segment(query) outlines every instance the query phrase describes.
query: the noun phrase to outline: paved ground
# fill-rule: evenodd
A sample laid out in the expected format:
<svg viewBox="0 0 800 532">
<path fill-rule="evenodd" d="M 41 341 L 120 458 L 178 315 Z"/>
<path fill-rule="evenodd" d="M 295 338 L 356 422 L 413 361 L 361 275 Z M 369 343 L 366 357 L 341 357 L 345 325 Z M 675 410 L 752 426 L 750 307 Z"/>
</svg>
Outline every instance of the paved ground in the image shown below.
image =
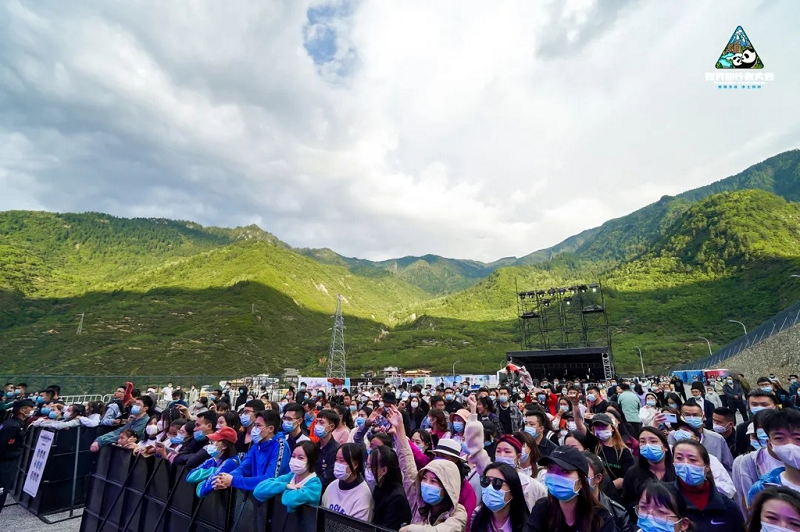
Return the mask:
<svg viewBox="0 0 800 532">
<path fill-rule="evenodd" d="M 80 518 L 72 519 L 49 525 L 43 522 L 37 517 L 21 506 L 17 504 L 8 504 L 13 499 L 9 496 L 7 504 L 0 513 L 0 526 L 5 530 L 12 530 L 22 532 L 78 532 L 80 528 Z M 56 521 L 68 516 L 70 512 L 66 512 L 47 516 L 47 520 Z M 74 515 L 80 515 L 83 509 L 75 510 Z"/>
</svg>

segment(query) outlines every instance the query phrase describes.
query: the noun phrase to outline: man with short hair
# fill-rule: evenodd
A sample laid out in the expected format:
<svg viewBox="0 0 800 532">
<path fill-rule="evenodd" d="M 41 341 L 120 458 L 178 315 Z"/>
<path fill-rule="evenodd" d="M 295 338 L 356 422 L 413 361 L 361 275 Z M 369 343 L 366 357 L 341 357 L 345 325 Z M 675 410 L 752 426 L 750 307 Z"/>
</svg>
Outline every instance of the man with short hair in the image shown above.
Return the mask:
<svg viewBox="0 0 800 532">
<path fill-rule="evenodd" d="M 713 431 L 713 414 L 714 408 L 713 404 L 705 399 L 704 392 L 705 389 L 702 383 L 698 382 L 693 382 L 690 391 L 691 397 L 695 402 L 703 411 L 705 422 L 705 428 Z"/>
<path fill-rule="evenodd" d="M 630 385 L 626 382 L 620 385 L 622 391 L 617 400 L 621 407 L 624 418 L 635 430 L 637 435 L 641 427 L 642 423 L 639 417 L 639 410 L 641 406 L 641 400 L 631 389 Z"/>
<path fill-rule="evenodd" d="M 256 414 L 252 432 L 253 444 L 238 468 L 229 474 L 221 473 L 217 474 L 214 484 L 214 489 L 226 489 L 230 487 L 251 491 L 262 481 L 289 473 L 289 463 L 291 456 L 288 445 L 280 429 L 281 421 L 278 413 L 271 410 L 264 410 Z"/>
<path fill-rule="evenodd" d="M 728 408 L 723 407 L 714 409 L 712 416 L 712 429 L 723 437 L 734 458 L 739 455 L 736 452 L 735 413 Z"/>
<path fill-rule="evenodd" d="M 728 376 L 723 387 L 723 392 L 726 398 L 728 408 L 729 408 L 735 412 L 740 412 L 744 421 L 747 421 L 748 417 L 747 409 L 744 402 L 745 392 L 742 384 L 738 379 Z"/>
<path fill-rule="evenodd" d="M 497 406 L 496 411 L 504 434 L 512 434 L 517 431 L 522 429 L 523 424 L 525 423 L 520 410 L 516 405 L 511 402 L 511 389 L 506 385 L 498 387 Z"/>
<path fill-rule="evenodd" d="M 319 412 L 315 421 L 314 428 L 314 434 L 319 440 L 319 446 L 320 454 L 317 464 L 316 473 L 322 483 L 322 491 L 324 492 L 328 485 L 335 479 L 334 474 L 334 465 L 336 461 L 336 455 L 339 448 L 339 444 L 333 436 L 333 432 L 340 422 L 340 416 L 333 410 L 324 409 Z"/>
<path fill-rule="evenodd" d="M 544 412 L 538 409 L 532 409 L 525 412 L 524 424 L 523 430 L 535 439 L 538 449 L 541 457 L 549 456 L 558 446 L 547 437 L 549 421 Z"/>
<path fill-rule="evenodd" d="M 173 391 L 174 391 L 172 382 L 169 382 L 162 390 L 162 397 L 164 401 L 169 401 L 172 399 Z"/>
<path fill-rule="evenodd" d="M 788 390 L 791 397 L 794 398 L 797 394 L 800 389 L 800 380 L 796 374 L 792 374 L 788 376 L 790 385 Z"/>
<path fill-rule="evenodd" d="M 590 385 L 586 391 L 586 404 L 588 413 L 592 414 L 605 413 L 609 404 L 602 396 L 600 388 L 596 385 Z"/>
<path fill-rule="evenodd" d="M 132 430 L 136 433 L 137 437 L 141 438 L 150 419 L 149 412 L 153 407 L 152 397 L 146 395 L 142 395 L 135 400 L 130 412 L 131 416 L 125 425 L 114 430 L 95 439 L 89 448 L 93 452 L 98 452 L 100 448 L 117 442 L 120 433 L 126 430 Z"/>
<path fill-rule="evenodd" d="M 125 409 L 123 405 L 123 399 L 125 395 L 125 386 L 120 386 L 116 388 L 111 401 L 106 407 L 105 413 L 100 423 L 106 426 L 112 426 L 121 424 L 121 419 Z"/>
<path fill-rule="evenodd" d="M 697 431 L 700 436 L 700 441 L 710 454 L 716 457 L 722 464 L 729 474 L 732 470 L 733 464 L 733 458 L 725 439 L 718 433 L 704 429 L 704 414 L 693 398 L 689 398 L 681 407 L 680 412 L 683 419 L 687 424 Z M 668 438 L 669 444 L 674 446 L 675 442 L 674 432 L 670 432 Z"/>
<path fill-rule="evenodd" d="M 794 409 L 777 409 L 767 414 L 763 414 L 762 428 L 768 434 L 768 451 L 782 462 L 784 467 L 775 469 L 763 476 L 753 484 L 747 495 L 748 506 L 750 506 L 755 496 L 769 486 L 782 486 L 800 493 L 800 412 Z"/>
<path fill-rule="evenodd" d="M 747 394 L 747 402 L 748 408 L 753 416 L 762 410 L 771 409 L 777 409 L 778 405 L 777 399 L 774 394 L 768 393 L 756 388 Z M 748 431 L 752 423 L 745 417 L 745 421 L 737 425 L 735 439 L 736 443 L 735 452 L 737 456 L 749 453 L 753 450 L 750 443 L 750 438 Z"/>
<path fill-rule="evenodd" d="M 238 434 L 237 451 L 242 452 L 249 450 L 252 441 L 251 434 L 257 413 L 265 409 L 265 404 L 260 399 L 253 399 L 246 402 L 239 415 L 240 423 L 246 429 Z"/>
<path fill-rule="evenodd" d="M 284 409 L 282 420 L 282 429 L 286 436 L 290 451 L 293 452 L 296 446 L 303 441 L 310 441 L 310 438 L 306 435 L 303 422 L 305 413 L 302 405 L 295 403 L 288 403 Z"/>
<path fill-rule="evenodd" d="M 463 404 L 456 400 L 456 399 L 454 390 L 452 386 L 448 386 L 445 388 L 444 403 L 444 409 L 448 414 L 452 414 L 460 410 L 464 409 Z"/>
<path fill-rule="evenodd" d="M 176 465 L 185 465 L 191 469 L 197 467 L 210 458 L 204 447 L 208 444 L 207 437 L 215 431 L 217 417 L 214 413 L 206 411 L 198 415 L 195 423 L 195 427 L 192 440 L 182 446 L 179 452 L 169 456 L 169 460 Z"/>
</svg>

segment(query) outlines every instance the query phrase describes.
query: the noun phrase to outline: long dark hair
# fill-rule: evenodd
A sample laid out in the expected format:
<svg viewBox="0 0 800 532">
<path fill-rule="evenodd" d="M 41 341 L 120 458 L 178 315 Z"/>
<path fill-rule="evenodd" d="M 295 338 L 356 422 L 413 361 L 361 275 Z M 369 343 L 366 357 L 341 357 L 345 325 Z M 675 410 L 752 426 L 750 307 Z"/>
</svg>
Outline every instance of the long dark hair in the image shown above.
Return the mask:
<svg viewBox="0 0 800 532">
<path fill-rule="evenodd" d="M 781 486 L 779 487 L 769 487 L 759 493 L 755 498 L 752 504 L 750 514 L 750 519 L 747 525 L 747 532 L 760 532 L 762 529 L 761 516 L 761 512 L 765 503 L 770 500 L 778 500 L 786 503 L 790 505 L 796 513 L 800 514 L 800 494 L 789 488 Z"/>
<path fill-rule="evenodd" d="M 368 457 L 369 467 L 373 470 L 373 474 L 382 467 L 387 467 L 387 472 L 380 480 L 380 488 L 385 490 L 393 486 L 403 487 L 403 480 L 402 473 L 399 466 L 399 460 L 397 454 L 392 448 L 382 445 L 372 450 Z M 377 475 L 375 475 L 377 481 Z"/>
<path fill-rule="evenodd" d="M 604 509 L 593 494 L 589 485 L 587 477 L 582 471 L 575 470 L 579 477 L 580 488 L 577 497 L 577 503 L 575 511 L 576 517 L 575 528 L 581 532 L 592 532 L 600 529 L 603 522 L 599 512 Z M 560 505 L 560 501 L 552 495 L 548 494 L 546 501 L 546 530 L 559 530 L 563 524 L 564 518 Z"/>
<path fill-rule="evenodd" d="M 512 532 L 521 532 L 527 520 L 529 513 L 524 494 L 518 474 L 514 468 L 507 464 L 499 462 L 494 462 L 485 468 L 484 475 L 494 469 L 498 470 L 503 476 L 510 489 L 511 499 L 509 503 Z M 492 517 L 492 511 L 485 505 L 481 505 L 470 526 L 471 530 L 479 531 L 490 530 L 489 524 Z"/>
<path fill-rule="evenodd" d="M 644 497 L 644 500 L 648 503 L 654 503 L 667 509 L 686 521 L 689 525 L 687 531 L 693 532 L 697 529 L 694 524 L 687 516 L 687 505 L 685 499 L 681 494 L 674 484 L 663 482 L 656 480 L 650 480 L 644 484 L 640 498 Z M 760 531 L 760 525 L 757 531 Z"/>
<path fill-rule="evenodd" d="M 513 436 L 519 440 L 522 444 L 527 446 L 529 450 L 531 469 L 531 477 L 535 479 L 539 471 L 538 461 L 541 459 L 541 454 L 534 438 L 529 433 L 522 431 L 513 433 Z M 522 461 L 520 452 L 520 454 L 520 464 Z"/>
<path fill-rule="evenodd" d="M 343 457 L 353 472 L 362 477 L 364 476 L 364 467 L 363 452 L 361 446 L 354 443 L 347 443 L 342 445 L 339 449 L 342 453 Z M 355 469 L 353 466 L 355 463 Z"/>
<path fill-rule="evenodd" d="M 641 429 L 639 436 L 646 432 L 657 437 L 665 450 L 664 466 L 666 471 L 670 471 L 673 467 L 672 453 L 666 437 L 657 429 L 653 427 L 647 426 Z M 642 472 L 646 474 L 650 472 L 651 463 L 641 455 L 641 444 L 640 446 L 640 453 L 638 457 L 638 466 Z"/>
<path fill-rule="evenodd" d="M 334 408 L 340 416 L 341 422 L 349 429 L 353 429 L 354 423 L 349 407 L 339 404 L 334 407 Z"/>
</svg>

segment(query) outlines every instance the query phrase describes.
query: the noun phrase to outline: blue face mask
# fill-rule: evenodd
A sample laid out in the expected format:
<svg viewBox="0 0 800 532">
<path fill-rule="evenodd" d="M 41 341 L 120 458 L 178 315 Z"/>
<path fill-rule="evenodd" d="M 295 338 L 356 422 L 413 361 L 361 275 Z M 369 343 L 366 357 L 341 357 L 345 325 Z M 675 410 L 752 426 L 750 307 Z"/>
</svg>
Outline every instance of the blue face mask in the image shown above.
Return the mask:
<svg viewBox="0 0 800 532">
<path fill-rule="evenodd" d="M 40 411 L 41 414 L 44 415 L 48 415 L 50 412 L 50 408 L 48 407 L 42 407 Z"/>
<path fill-rule="evenodd" d="M 535 439 L 538 435 L 537 429 L 535 427 L 527 426 L 523 430 L 530 435 Z"/>
<path fill-rule="evenodd" d="M 136 416 L 140 414 L 141 412 L 141 407 L 137 405 L 134 405 L 131 409 L 131 414 L 134 416 Z"/>
<path fill-rule="evenodd" d="M 691 439 L 692 435 L 691 433 L 685 430 L 678 430 L 673 433 L 674 442 L 675 440 L 676 444 L 678 442 Z"/>
<path fill-rule="evenodd" d="M 647 406 L 654 407 L 656 406 L 657 402 L 653 400 L 647 400 L 646 403 Z"/>
<path fill-rule="evenodd" d="M 765 386 L 761 388 L 761 390 L 767 393 L 773 393 L 773 388 L 770 386 Z"/>
<path fill-rule="evenodd" d="M 694 428 L 699 428 L 703 425 L 703 421 L 702 417 L 696 416 L 685 416 L 684 418 L 687 423 Z"/>
<path fill-rule="evenodd" d="M 258 444 L 261 440 L 262 439 L 261 434 L 261 429 L 258 427 L 254 427 L 251 431 L 251 439 L 253 443 Z"/>
<path fill-rule="evenodd" d="M 498 395 L 498 401 L 503 404 L 504 404 L 508 402 L 509 398 L 507 395 Z"/>
<path fill-rule="evenodd" d="M 665 457 L 665 452 L 661 445 L 650 444 L 640 447 L 640 455 L 650 462 L 657 463 L 661 461 Z"/>
<path fill-rule="evenodd" d="M 318 438 L 322 439 L 326 437 L 327 433 L 324 426 L 322 425 L 317 424 L 314 429 L 314 433 Z"/>
<path fill-rule="evenodd" d="M 42 396 L 38 396 L 36 400 L 37 404 L 42 404 L 44 402 L 44 398 Z"/>
<path fill-rule="evenodd" d="M 356 412 L 356 405 L 352 404 L 349 407 L 350 412 Z"/>
<path fill-rule="evenodd" d="M 193 432 L 193 436 L 196 441 L 202 441 L 206 439 L 206 435 L 204 434 L 202 430 L 196 430 Z"/>
<path fill-rule="evenodd" d="M 561 405 L 560 408 L 561 411 L 563 412 L 567 412 L 569 410 L 569 406 L 565 405 Z"/>
<path fill-rule="evenodd" d="M 57 418 L 57 412 L 55 411 L 50 411 L 48 417 L 53 420 Z"/>
<path fill-rule="evenodd" d="M 464 423 L 462 422 L 453 422 L 452 427 L 453 425 L 453 430 L 457 433 L 461 433 L 464 429 Z"/>
<path fill-rule="evenodd" d="M 755 450 L 759 450 L 765 447 L 757 440 L 750 440 L 751 447 Z"/>
<path fill-rule="evenodd" d="M 184 436 L 180 435 L 176 435 L 178 436 L 170 437 L 170 441 L 173 445 L 177 445 L 183 443 L 184 439 Z"/>
<path fill-rule="evenodd" d="M 490 485 L 488 487 L 483 489 L 481 498 L 484 505 L 492 512 L 496 512 L 504 508 L 508 504 L 505 500 L 505 491 L 496 489 Z"/>
<path fill-rule="evenodd" d="M 682 463 L 674 464 L 676 473 L 685 483 L 691 486 L 698 486 L 704 483 L 706 479 L 705 476 L 705 471 L 704 467 Z"/>
<path fill-rule="evenodd" d="M 594 394 L 587 394 L 586 398 L 588 402 L 589 401 L 594 402 L 596 399 L 596 395 Z"/>
<path fill-rule="evenodd" d="M 21 390 L 17 389 L 15 390 L 14 391 L 14 395 L 21 395 Z"/>
<path fill-rule="evenodd" d="M 423 501 L 427 504 L 431 505 L 435 505 L 439 503 L 443 498 L 442 489 L 426 483 L 420 483 L 420 490 Z"/>
<path fill-rule="evenodd" d="M 750 408 L 752 415 L 756 415 L 757 413 L 766 409 L 766 407 L 760 406 L 755 406 Z"/>
<path fill-rule="evenodd" d="M 356 423 L 358 426 L 362 426 L 365 422 L 365 419 L 360 417 L 356 419 Z"/>
<path fill-rule="evenodd" d="M 282 426 L 282 430 L 287 433 L 289 433 L 293 431 L 295 427 L 294 428 L 294 423 L 291 421 L 283 421 Z"/>
<path fill-rule="evenodd" d="M 216 445 L 210 444 L 204 447 L 208 455 L 212 458 L 216 458 L 220 453 L 220 452 Z"/>
<path fill-rule="evenodd" d="M 674 527 L 675 523 L 668 523 L 661 521 L 655 521 L 651 516 L 640 516 L 637 521 L 637 525 L 642 532 L 674 532 Z"/>
<path fill-rule="evenodd" d="M 445 396 L 445 400 L 448 402 L 453 401 L 454 397 L 453 394 L 446 394 Z"/>
<path fill-rule="evenodd" d="M 578 493 L 575 489 L 576 480 L 570 478 L 548 473 L 545 476 L 545 485 L 547 486 L 549 493 L 559 500 L 562 501 L 568 501 L 576 497 Z"/>
<path fill-rule="evenodd" d="M 541 403 L 545 402 L 546 398 L 547 397 L 543 394 L 538 394 L 537 397 L 538 401 Z"/>
</svg>

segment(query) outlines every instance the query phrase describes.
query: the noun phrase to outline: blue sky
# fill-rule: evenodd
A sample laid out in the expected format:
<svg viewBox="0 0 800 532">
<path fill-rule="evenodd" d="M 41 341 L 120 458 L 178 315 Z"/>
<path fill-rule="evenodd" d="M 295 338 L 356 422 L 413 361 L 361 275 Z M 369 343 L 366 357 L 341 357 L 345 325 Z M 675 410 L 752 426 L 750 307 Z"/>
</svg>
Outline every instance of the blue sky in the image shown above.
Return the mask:
<svg viewBox="0 0 800 532">
<path fill-rule="evenodd" d="M 724 178 L 774 154 L 800 146 L 800 78 L 790 43 L 800 19 L 800 4 L 789 0 L 674 3 L 588 0 L 499 2 L 285 2 L 237 2 L 238 4 L 142 2 L 121 7 L 94 0 L 70 5 L 55 1 L 2 3 L 0 12 L 0 209 L 102 211 L 121 216 L 162 216 L 225 226 L 257 224 L 295 246 L 328 247 L 346 255 L 377 259 L 428 253 L 490 261 L 505 256 L 527 254 L 660 199 Z M 718 91 L 704 79 L 737 25 L 742 25 L 776 81 L 759 92 Z"/>
</svg>

